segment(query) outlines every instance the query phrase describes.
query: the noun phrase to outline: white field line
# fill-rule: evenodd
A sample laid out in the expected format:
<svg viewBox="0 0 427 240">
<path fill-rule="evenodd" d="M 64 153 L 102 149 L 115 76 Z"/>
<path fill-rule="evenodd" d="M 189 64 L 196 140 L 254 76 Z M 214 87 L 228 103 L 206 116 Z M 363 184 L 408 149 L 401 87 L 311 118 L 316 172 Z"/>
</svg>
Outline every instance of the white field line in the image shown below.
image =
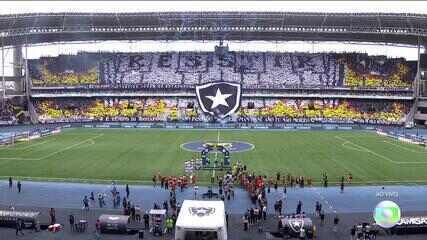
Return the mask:
<svg viewBox="0 0 427 240">
<path fill-rule="evenodd" d="M 87 139 L 79 142 L 75 144 L 71 145 L 67 147 L 51 153 L 39 159 L 40 160 L 42 160 L 54 155 L 70 149 L 80 145 L 88 141 L 90 141 L 100 137 L 104 135 L 103 133 L 102 133 L 98 135 Z"/>
<path fill-rule="evenodd" d="M 420 150 L 416 150 L 402 146 L 398 144 L 385 140 L 384 141 L 384 142 L 395 146 L 410 152 L 415 153 L 426 154 L 427 152 L 427 151 Z"/>
<path fill-rule="evenodd" d="M 19 148 L 14 148 L 17 150 L 25 150 L 31 148 L 35 146 L 38 146 L 46 143 L 51 141 L 53 140 L 47 140 L 37 143 L 32 144 L 28 146 Z M 11 150 L 13 149 L 8 149 Z"/>
<path fill-rule="evenodd" d="M 341 144 L 344 148 L 348 148 L 352 150 L 364 152 L 366 152 L 362 149 L 361 149 L 353 147 L 346 145 L 346 143 L 351 143 L 347 141 Z M 364 179 L 369 179 L 367 175 L 364 174 L 363 170 L 361 170 L 357 169 L 358 175 L 362 177 L 362 182 L 365 182 Z M 342 164 L 346 170 L 350 173 L 352 173 L 354 171 L 355 167 L 352 168 L 354 169 L 350 169 L 345 166 Z M 332 158 L 333 161 L 338 162 L 336 159 Z M 359 168 L 358 166 L 357 168 Z"/>
<path fill-rule="evenodd" d="M 100 137 L 104 135 L 105 134 L 101 133 L 96 136 L 92 137 L 76 143 L 67 147 L 63 148 L 59 150 L 48 154 L 42 157 L 38 158 L 26 158 L 0 157 L 0 160 L 12 160 L 29 161 L 38 161 L 43 160 L 47 158 L 57 154 L 63 152 L 80 145 L 85 143 L 89 141 L 93 141 L 95 139 Z"/>
<path fill-rule="evenodd" d="M 0 150 L 25 150 L 31 148 L 35 146 L 38 146 L 46 143 L 51 141 L 53 140 L 44 140 L 46 141 L 37 142 L 33 144 L 30 144 L 24 147 L 25 146 L 21 147 L 17 147 L 11 146 L 4 148 L 0 148 Z M 16 143 L 15 146 L 17 145 Z"/>
<path fill-rule="evenodd" d="M 53 141 L 52 139 L 46 139 L 45 141 L 35 142 L 37 143 L 26 145 L 32 141 L 24 141 L 16 142 L 12 145 L 2 146 L 0 146 L 0 151 L 3 150 L 23 150 L 36 146 L 41 145 L 48 142 Z M 67 133 L 64 135 L 69 136 L 79 136 L 86 135 L 84 136 L 90 135 L 94 135 L 96 136 L 100 134 L 94 134 L 76 133 Z M 23 146 L 21 148 L 21 145 L 25 145 Z M 54 136 L 50 136 L 48 137 L 52 137 Z M 61 135 L 63 134 L 62 132 Z M 46 137 L 41 137 L 44 138 Z"/>
<path fill-rule="evenodd" d="M 355 169 L 354 168 L 352 169 L 349 168 L 342 163 L 338 161 L 333 157 L 329 158 L 337 164 L 337 165 L 341 165 L 348 173 L 353 173 Z M 368 178 L 361 170 L 357 170 L 357 173 L 359 173 L 355 176 L 360 176 L 358 177 L 363 179 L 361 180 L 365 179 L 369 179 Z"/>
<path fill-rule="evenodd" d="M 73 136 L 80 136 L 85 135 L 83 136 L 92 135 L 96 135 L 94 136 L 101 134 L 99 133 L 75 133 L 64 131 L 60 132 L 60 135 Z"/>
<path fill-rule="evenodd" d="M 17 146 L 23 145 L 24 144 L 28 142 L 18 142 L 14 141 L 16 142 L 12 145 L 13 144 L 7 145 L 2 145 L 0 146 L 0 150 L 8 150 L 9 148 L 13 148 Z"/>
<path fill-rule="evenodd" d="M 402 165 L 409 164 L 427 164 L 427 162 L 409 162 L 395 161 L 381 154 L 375 152 L 367 148 L 357 144 L 351 141 L 339 136 L 335 136 L 335 138 L 337 138 L 343 141 L 345 141 L 349 142 L 355 146 L 359 147 L 360 149 L 364 149 L 365 151 L 374 155 L 378 157 L 388 161 L 394 164 Z"/>
<path fill-rule="evenodd" d="M 346 141 L 341 144 L 344 148 L 345 148 L 356 151 L 365 152 L 366 152 L 366 150 L 354 147 L 347 145 L 348 144 L 352 144 L 351 142 L 347 141 Z"/>
</svg>

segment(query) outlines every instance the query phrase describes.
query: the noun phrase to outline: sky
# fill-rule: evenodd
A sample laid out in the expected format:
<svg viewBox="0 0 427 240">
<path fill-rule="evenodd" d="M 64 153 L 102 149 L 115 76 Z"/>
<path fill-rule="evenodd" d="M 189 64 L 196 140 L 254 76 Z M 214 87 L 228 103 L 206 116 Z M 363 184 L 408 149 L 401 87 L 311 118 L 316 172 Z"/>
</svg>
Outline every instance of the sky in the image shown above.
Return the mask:
<svg viewBox="0 0 427 240">
<path fill-rule="evenodd" d="M 427 2 L 419 1 L 137 1 L 7 1 L 1 1 L 0 14 L 11 14 L 35 12 L 154 12 L 177 11 L 252 11 L 323 12 L 372 12 L 399 13 L 422 13 L 427 14 Z M 41 56 L 53 56 L 65 53 L 69 54 L 84 50 L 88 51 L 109 50 L 134 52 L 141 51 L 180 51 L 185 50 L 206 51 L 213 50 L 217 42 L 195 42 L 183 41 L 172 43 L 147 41 L 141 42 L 116 42 L 110 41 L 101 43 L 87 44 L 80 43 L 71 45 L 65 44 L 33 47 L 28 49 L 28 58 L 37 58 Z M 347 51 L 352 51 L 368 53 L 374 55 L 386 55 L 392 57 L 404 57 L 410 60 L 417 60 L 417 49 L 386 46 L 334 43 L 290 42 L 229 42 L 230 50 L 259 51 L 290 51 L 317 52 L 334 51 L 338 52 Z M 7 49 L 5 53 L 5 75 L 12 75 L 12 51 Z M 0 69 L 0 75 L 2 75 L 2 69 Z"/>
</svg>

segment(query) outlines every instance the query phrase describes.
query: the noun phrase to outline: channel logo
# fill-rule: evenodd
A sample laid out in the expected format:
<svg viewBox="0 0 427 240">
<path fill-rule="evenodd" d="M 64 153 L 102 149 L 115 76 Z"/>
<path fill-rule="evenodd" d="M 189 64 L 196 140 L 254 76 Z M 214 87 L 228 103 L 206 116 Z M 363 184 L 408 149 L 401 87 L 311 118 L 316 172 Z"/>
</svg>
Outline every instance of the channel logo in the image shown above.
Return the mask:
<svg viewBox="0 0 427 240">
<path fill-rule="evenodd" d="M 374 214 L 374 219 L 376 223 L 380 226 L 384 228 L 391 228 L 393 227 L 400 221 L 401 217 L 401 211 L 399 206 L 395 203 L 387 200 L 388 201 L 383 201 L 378 204 L 375 209 Z"/>
</svg>

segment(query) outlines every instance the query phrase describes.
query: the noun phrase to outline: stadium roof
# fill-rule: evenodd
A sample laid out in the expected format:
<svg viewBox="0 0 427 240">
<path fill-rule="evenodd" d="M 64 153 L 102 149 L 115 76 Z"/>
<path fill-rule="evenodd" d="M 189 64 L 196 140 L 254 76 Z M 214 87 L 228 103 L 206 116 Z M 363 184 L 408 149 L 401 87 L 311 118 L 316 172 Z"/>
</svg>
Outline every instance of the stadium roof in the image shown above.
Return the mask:
<svg viewBox="0 0 427 240">
<path fill-rule="evenodd" d="M 40 13 L 0 15 L 0 35 L 3 45 L 12 45 L 75 41 L 112 40 L 237 40 L 249 41 L 254 40 L 279 41 L 333 41 L 376 42 L 414 45 L 427 42 L 427 14 L 370 13 L 324 13 L 302 12 L 150 12 L 142 13 Z"/>
</svg>

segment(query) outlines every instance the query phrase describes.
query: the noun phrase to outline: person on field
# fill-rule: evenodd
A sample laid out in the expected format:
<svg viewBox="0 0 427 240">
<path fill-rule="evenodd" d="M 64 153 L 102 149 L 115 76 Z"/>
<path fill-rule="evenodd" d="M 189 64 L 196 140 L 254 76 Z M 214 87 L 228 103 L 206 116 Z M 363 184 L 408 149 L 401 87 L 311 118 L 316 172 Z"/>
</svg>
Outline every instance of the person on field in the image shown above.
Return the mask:
<svg viewBox="0 0 427 240">
<path fill-rule="evenodd" d="M 126 209 L 128 206 L 127 198 L 125 196 L 122 201 L 122 205 L 123 209 Z"/>
<path fill-rule="evenodd" d="M 351 183 L 353 179 L 353 177 L 352 173 L 349 173 L 348 176 L 347 180 L 349 184 L 350 183 Z"/>
<path fill-rule="evenodd" d="M 302 202 L 300 201 L 298 201 L 298 204 L 296 210 L 296 214 L 300 214 L 302 209 Z"/>
<path fill-rule="evenodd" d="M 11 189 L 13 185 L 12 177 L 9 177 L 9 188 Z"/>
<path fill-rule="evenodd" d="M 20 232 L 23 236 L 24 234 L 22 230 L 23 228 L 23 223 L 21 219 L 17 218 L 15 222 L 16 237 L 17 236 L 18 236 Z"/>
<path fill-rule="evenodd" d="M 145 229 L 148 230 L 149 228 L 149 215 L 147 211 L 146 211 L 143 216 Z"/>
<path fill-rule="evenodd" d="M 170 217 L 169 216 L 166 220 L 166 233 L 172 233 L 173 228 L 174 224 L 174 222 L 172 218 Z"/>
<path fill-rule="evenodd" d="M 337 215 L 336 215 L 333 222 L 334 223 L 333 232 L 337 232 L 338 231 L 338 227 L 339 219 Z"/>
<path fill-rule="evenodd" d="M 317 201 L 316 200 L 315 207 L 315 216 L 320 216 L 319 204 L 321 204 Z"/>
<path fill-rule="evenodd" d="M 117 192 L 116 199 L 116 205 L 115 203 L 116 207 L 120 207 L 121 200 L 120 193 L 121 192 Z"/>
<path fill-rule="evenodd" d="M 51 208 L 49 212 L 50 220 L 51 218 L 50 224 L 52 225 L 56 223 L 56 216 L 55 209 L 53 208 Z"/>
<path fill-rule="evenodd" d="M 264 204 L 262 208 L 262 214 L 264 221 L 266 221 L 267 215 L 267 206 Z"/>
<path fill-rule="evenodd" d="M 247 213 L 244 213 L 246 214 L 242 217 L 243 225 L 243 229 L 244 231 L 248 231 L 249 222 L 248 218 L 249 218 Z"/>
<path fill-rule="evenodd" d="M 96 240 L 101 239 L 101 223 L 99 219 L 97 219 L 95 225 L 95 231 L 96 239 L 98 239 Z"/>
<path fill-rule="evenodd" d="M 95 198 L 93 190 L 90 194 L 90 199 L 91 201 L 95 201 Z"/>
<path fill-rule="evenodd" d="M 111 192 L 113 193 L 117 192 L 117 189 L 115 181 L 112 181 L 111 186 Z"/>
<path fill-rule="evenodd" d="M 344 181 L 344 176 L 342 176 L 340 186 L 341 193 L 345 192 L 344 191 L 344 183 L 345 179 Z"/>
<path fill-rule="evenodd" d="M 85 194 L 83 201 L 83 209 L 88 210 L 89 210 L 89 201 L 86 195 Z"/>
<path fill-rule="evenodd" d="M 20 181 L 17 182 L 18 193 L 21 193 L 22 185 Z"/>
<path fill-rule="evenodd" d="M 356 227 L 354 224 L 350 231 L 351 236 L 351 240 L 354 240 L 355 239 L 356 231 Z"/>
<path fill-rule="evenodd" d="M 325 219 L 325 215 L 324 211 L 321 211 L 320 215 L 321 225 L 322 227 L 324 225 Z"/>
<path fill-rule="evenodd" d="M 167 214 L 169 209 L 168 203 L 169 202 L 165 201 L 163 203 L 163 209 L 167 210 L 166 211 Z"/>
<path fill-rule="evenodd" d="M 157 180 L 156 175 L 153 175 L 152 182 L 153 182 L 153 186 L 156 187 L 157 183 Z"/>
<path fill-rule="evenodd" d="M 70 214 L 69 216 L 69 220 L 70 228 L 71 232 L 75 232 L 74 231 L 75 218 L 73 214 Z"/>
<path fill-rule="evenodd" d="M 306 233 L 304 228 L 302 226 L 301 230 L 300 228 L 299 239 L 304 239 L 302 240 L 306 239 Z"/>
<path fill-rule="evenodd" d="M 129 186 L 130 185 L 126 184 L 126 198 L 129 199 L 130 191 Z"/>
<path fill-rule="evenodd" d="M 103 208 L 104 202 L 104 198 L 102 193 L 98 193 L 97 196 L 98 201 L 99 205 L 99 208 Z"/>
</svg>

